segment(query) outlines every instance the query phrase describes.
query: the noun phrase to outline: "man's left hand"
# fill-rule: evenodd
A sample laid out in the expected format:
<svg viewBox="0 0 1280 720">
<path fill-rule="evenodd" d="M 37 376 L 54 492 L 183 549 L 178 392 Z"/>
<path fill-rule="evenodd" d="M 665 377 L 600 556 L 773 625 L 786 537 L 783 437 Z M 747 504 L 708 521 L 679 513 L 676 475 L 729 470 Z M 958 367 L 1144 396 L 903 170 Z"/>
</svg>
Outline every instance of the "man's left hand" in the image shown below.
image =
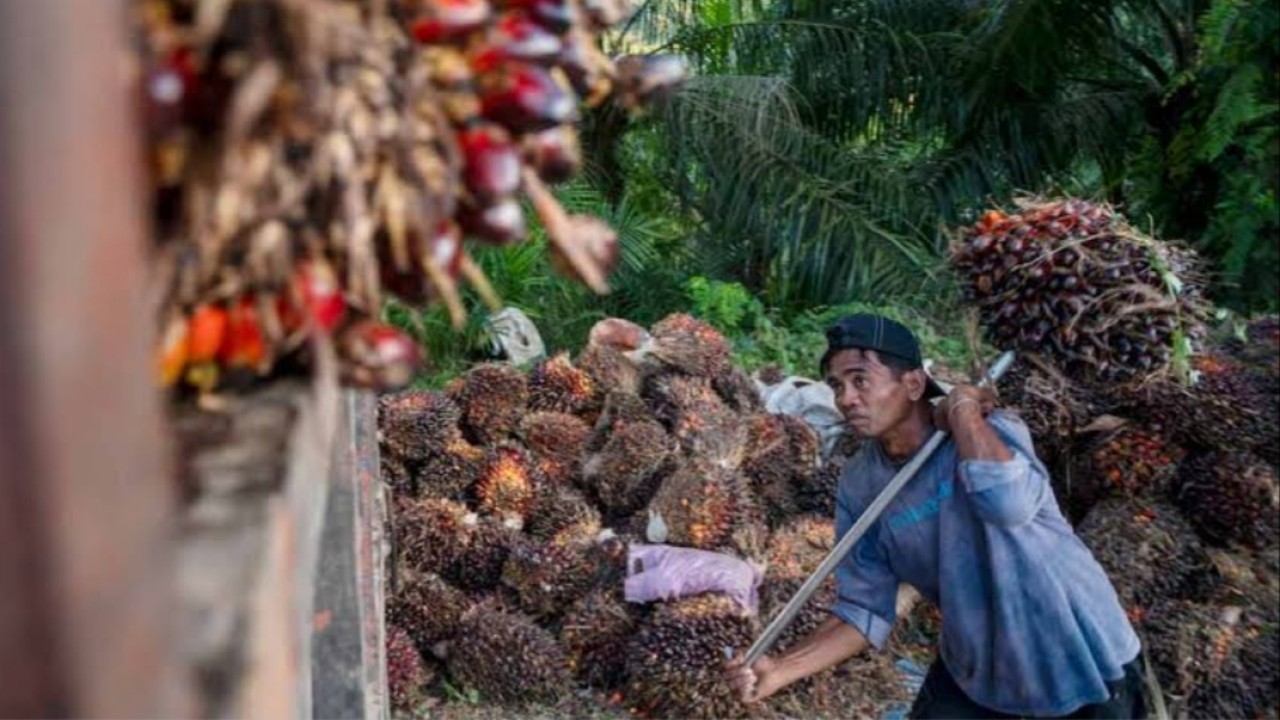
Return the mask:
<svg viewBox="0 0 1280 720">
<path fill-rule="evenodd" d="M 967 418 L 983 418 L 996 408 L 996 395 L 991 388 L 969 385 L 954 386 L 951 392 L 934 406 L 933 417 L 935 427 L 942 432 L 950 432 L 953 424 L 961 423 Z"/>
</svg>

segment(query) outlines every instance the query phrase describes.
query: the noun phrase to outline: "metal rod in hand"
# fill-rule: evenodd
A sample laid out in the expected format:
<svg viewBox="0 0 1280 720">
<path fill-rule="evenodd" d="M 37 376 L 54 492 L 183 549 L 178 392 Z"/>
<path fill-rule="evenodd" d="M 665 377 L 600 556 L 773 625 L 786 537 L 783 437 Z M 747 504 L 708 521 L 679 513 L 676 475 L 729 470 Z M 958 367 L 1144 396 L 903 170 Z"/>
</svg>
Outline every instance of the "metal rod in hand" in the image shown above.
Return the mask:
<svg viewBox="0 0 1280 720">
<path fill-rule="evenodd" d="M 897 473 L 830 552 L 787 604 L 769 624 L 761 635 L 745 653 L 745 663 L 748 667 L 762 657 L 773 645 L 781 634 L 794 620 L 800 610 L 900 491 L 928 460 L 945 439 L 947 433 L 936 430 L 909 462 Z M 997 358 L 980 382 L 979 386 L 991 385 L 1000 378 L 1012 364 L 1015 356 L 1012 351 L 1007 351 Z"/>
</svg>

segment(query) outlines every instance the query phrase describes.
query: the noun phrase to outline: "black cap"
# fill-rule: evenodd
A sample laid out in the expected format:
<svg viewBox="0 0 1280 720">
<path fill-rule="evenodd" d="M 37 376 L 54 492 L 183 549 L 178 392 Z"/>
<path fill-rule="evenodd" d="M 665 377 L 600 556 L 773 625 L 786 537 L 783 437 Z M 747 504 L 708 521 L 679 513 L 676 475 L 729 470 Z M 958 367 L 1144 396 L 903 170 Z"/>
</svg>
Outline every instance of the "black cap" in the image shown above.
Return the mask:
<svg viewBox="0 0 1280 720">
<path fill-rule="evenodd" d="M 843 317 L 825 331 L 829 347 L 820 362 L 820 371 L 824 373 L 831 358 L 838 352 L 849 349 L 874 350 L 881 356 L 890 356 L 904 363 L 911 369 L 923 369 L 923 362 L 918 341 L 910 329 L 900 323 L 880 315 L 861 313 Z M 941 397 L 946 394 L 933 378 L 926 371 L 927 384 L 925 398 Z"/>
</svg>

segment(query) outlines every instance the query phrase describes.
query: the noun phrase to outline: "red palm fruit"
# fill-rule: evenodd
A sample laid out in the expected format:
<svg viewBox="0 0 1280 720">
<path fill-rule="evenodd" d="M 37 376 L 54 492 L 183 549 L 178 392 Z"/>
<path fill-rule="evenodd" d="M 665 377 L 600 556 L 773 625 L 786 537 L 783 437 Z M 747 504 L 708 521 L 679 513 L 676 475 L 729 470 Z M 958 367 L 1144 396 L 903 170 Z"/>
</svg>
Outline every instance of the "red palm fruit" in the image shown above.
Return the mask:
<svg viewBox="0 0 1280 720">
<path fill-rule="evenodd" d="M 509 134 L 500 127 L 488 124 L 476 126 L 460 133 L 459 141 L 463 154 L 465 164 L 463 176 L 467 187 L 479 201 L 484 201 L 513 194 L 520 186 L 520 158 L 519 153 Z"/>
<path fill-rule="evenodd" d="M 190 363 L 195 364 L 204 363 L 213 361 L 223 343 L 227 333 L 228 315 L 226 310 L 216 305 L 202 304 L 195 309 L 190 319 L 190 343 L 188 352 Z"/>
<path fill-rule="evenodd" d="M 259 321 L 255 299 L 245 295 L 234 304 L 228 314 L 226 337 L 218 353 L 219 362 L 226 368 L 246 368 L 259 370 L 267 360 L 267 346 L 261 324 Z"/>
<path fill-rule="evenodd" d="M 424 11 L 411 23 L 410 32 L 419 42 L 426 44 L 437 44 L 461 39 L 484 26 L 490 19 L 492 12 L 490 4 L 485 0 L 428 0 L 424 5 Z"/>
<path fill-rule="evenodd" d="M 568 180 L 578 173 L 582 163 L 581 150 L 577 134 L 571 126 L 564 125 L 527 135 L 523 140 L 524 157 L 526 161 L 538 174 L 547 183 L 560 183 Z"/>
<path fill-rule="evenodd" d="M 460 210 L 457 220 L 467 233 L 492 244 L 505 245 L 518 242 L 524 238 L 527 231 L 524 213 L 518 202 L 510 196 L 479 208 L 463 206 Z"/>
<path fill-rule="evenodd" d="M 330 264 L 322 259 L 317 258 L 303 261 L 299 266 L 294 278 L 296 290 L 308 314 L 320 330 L 326 333 L 332 332 L 342 320 L 346 312 L 346 302 L 336 273 Z"/>
<path fill-rule="evenodd" d="M 160 135 L 178 127 L 185 120 L 197 79 L 197 75 L 193 57 L 189 50 L 182 48 L 170 53 L 148 69 L 143 80 L 143 92 L 144 110 L 147 126 L 153 134 Z"/>
<path fill-rule="evenodd" d="M 549 30 L 556 33 L 563 33 L 578 22 L 579 16 L 577 5 L 570 0 L 507 0 L 504 4 L 506 8 L 523 10 L 534 20 Z"/>
<path fill-rule="evenodd" d="M 561 39 L 523 12 L 505 12 L 486 35 L 484 49 L 476 55 L 472 62 L 472 68 L 478 73 L 483 73 L 508 60 L 550 65 L 560 56 L 562 45 Z"/>
<path fill-rule="evenodd" d="M 394 327 L 371 320 L 362 320 L 347 327 L 341 334 L 338 345 L 339 352 L 347 362 L 343 365 L 344 381 L 353 386 L 382 390 L 396 389 L 407 385 L 417 372 L 422 362 L 422 351 L 413 339 Z"/>
<path fill-rule="evenodd" d="M 159 382 L 162 387 L 171 387 L 177 382 L 187 362 L 189 354 L 189 325 L 187 319 L 179 313 L 175 313 L 166 325 L 160 339 L 157 370 Z"/>
<path fill-rule="evenodd" d="M 516 62 L 506 62 L 480 76 L 478 83 L 481 97 L 481 116 L 518 133 L 530 132 L 577 121 L 578 117 L 575 99 L 571 91 L 552 76 L 547 70 L 531 64 Z"/>
</svg>

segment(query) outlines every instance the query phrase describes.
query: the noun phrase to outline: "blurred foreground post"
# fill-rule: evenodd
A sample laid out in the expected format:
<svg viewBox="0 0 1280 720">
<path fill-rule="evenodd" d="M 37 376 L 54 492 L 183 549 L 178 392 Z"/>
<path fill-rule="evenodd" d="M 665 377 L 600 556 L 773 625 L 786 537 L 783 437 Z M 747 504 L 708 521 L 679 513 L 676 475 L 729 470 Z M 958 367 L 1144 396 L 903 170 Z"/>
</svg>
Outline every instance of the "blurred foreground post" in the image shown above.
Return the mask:
<svg viewBox="0 0 1280 720">
<path fill-rule="evenodd" d="M 160 400 L 149 379 L 152 325 L 143 303 L 146 276 L 144 206 L 126 79 L 126 6 L 122 0 L 38 0 L 0 3 L 0 716 L 171 716 L 189 713 L 173 637 L 171 496 L 160 419 Z"/>
</svg>

